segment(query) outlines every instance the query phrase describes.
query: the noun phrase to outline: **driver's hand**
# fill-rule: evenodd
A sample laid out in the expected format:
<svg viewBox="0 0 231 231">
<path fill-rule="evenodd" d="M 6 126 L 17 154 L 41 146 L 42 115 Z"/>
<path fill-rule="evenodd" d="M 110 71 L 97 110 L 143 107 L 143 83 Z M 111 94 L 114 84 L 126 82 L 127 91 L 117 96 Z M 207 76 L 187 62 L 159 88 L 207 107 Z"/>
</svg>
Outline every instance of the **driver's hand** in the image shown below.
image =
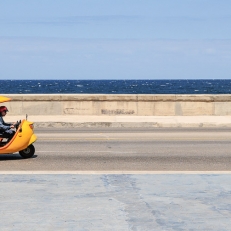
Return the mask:
<svg viewBox="0 0 231 231">
<path fill-rule="evenodd" d="M 11 125 L 10 128 L 15 128 L 14 125 Z"/>
</svg>

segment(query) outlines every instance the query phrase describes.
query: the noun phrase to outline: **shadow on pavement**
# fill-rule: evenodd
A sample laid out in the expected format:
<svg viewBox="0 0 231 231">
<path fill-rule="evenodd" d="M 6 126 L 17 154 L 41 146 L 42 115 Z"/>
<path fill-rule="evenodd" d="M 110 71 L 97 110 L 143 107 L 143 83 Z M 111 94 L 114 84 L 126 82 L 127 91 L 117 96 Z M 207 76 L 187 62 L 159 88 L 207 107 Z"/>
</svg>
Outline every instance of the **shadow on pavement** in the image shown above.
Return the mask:
<svg viewBox="0 0 231 231">
<path fill-rule="evenodd" d="M 4 161 L 17 160 L 26 160 L 23 158 L 18 154 L 1 154 L 0 157 L 0 161 Z M 34 155 L 33 157 L 27 159 L 32 159 L 37 158 L 38 155 Z"/>
</svg>

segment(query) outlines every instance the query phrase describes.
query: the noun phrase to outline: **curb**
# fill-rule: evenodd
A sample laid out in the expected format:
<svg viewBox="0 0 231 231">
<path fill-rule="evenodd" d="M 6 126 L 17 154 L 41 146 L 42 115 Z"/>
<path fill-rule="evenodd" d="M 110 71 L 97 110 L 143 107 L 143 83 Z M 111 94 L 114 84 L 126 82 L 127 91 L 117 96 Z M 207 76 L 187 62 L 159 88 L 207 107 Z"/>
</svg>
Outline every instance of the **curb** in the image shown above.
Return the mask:
<svg viewBox="0 0 231 231">
<path fill-rule="evenodd" d="M 128 128 L 162 128 L 160 127 L 167 128 L 181 128 L 179 127 L 186 128 L 191 128 L 189 127 L 196 128 L 203 128 L 201 127 L 210 128 L 215 128 L 224 127 L 231 128 L 231 123 L 223 123 L 225 124 L 219 123 L 189 123 L 169 123 L 149 122 L 78 122 L 71 123 L 69 122 L 35 122 L 34 124 L 35 128 L 84 128 L 88 127 L 91 128 L 98 127 L 102 127 L 123 128 L 121 127 Z"/>
</svg>

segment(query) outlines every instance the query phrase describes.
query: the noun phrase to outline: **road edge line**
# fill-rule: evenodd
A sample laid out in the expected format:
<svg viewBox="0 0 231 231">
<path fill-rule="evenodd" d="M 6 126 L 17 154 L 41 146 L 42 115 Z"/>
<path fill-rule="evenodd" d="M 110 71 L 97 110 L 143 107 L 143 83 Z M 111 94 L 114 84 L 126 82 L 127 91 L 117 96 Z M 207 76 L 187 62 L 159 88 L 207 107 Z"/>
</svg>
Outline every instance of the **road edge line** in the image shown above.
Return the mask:
<svg viewBox="0 0 231 231">
<path fill-rule="evenodd" d="M 105 175 L 103 174 L 110 175 L 114 175 L 112 174 L 119 175 L 123 174 L 130 175 L 211 175 L 220 175 L 231 174 L 231 171 L 0 171 L 0 175 Z"/>
</svg>

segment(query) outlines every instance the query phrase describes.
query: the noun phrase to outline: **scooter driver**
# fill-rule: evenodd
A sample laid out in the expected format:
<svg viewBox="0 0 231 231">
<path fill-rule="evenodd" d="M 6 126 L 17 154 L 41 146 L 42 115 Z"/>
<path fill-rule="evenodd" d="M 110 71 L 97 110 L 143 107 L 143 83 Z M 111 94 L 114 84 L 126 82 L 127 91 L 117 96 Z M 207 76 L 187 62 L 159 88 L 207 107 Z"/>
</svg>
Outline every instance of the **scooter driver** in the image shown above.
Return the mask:
<svg viewBox="0 0 231 231">
<path fill-rule="evenodd" d="M 8 141 L 14 136 L 15 132 L 16 131 L 12 130 L 14 128 L 14 124 L 5 123 L 2 117 L 4 117 L 8 111 L 7 107 L 4 106 L 0 106 L 0 133 L 2 138 L 8 138 Z"/>
</svg>

